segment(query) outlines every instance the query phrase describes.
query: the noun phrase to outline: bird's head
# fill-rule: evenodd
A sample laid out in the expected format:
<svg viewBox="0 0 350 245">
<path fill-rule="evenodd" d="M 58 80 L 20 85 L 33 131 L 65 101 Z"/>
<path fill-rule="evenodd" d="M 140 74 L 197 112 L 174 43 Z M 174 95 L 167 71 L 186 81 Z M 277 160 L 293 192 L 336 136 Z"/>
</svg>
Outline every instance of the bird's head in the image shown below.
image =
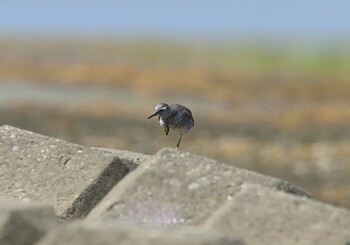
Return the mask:
<svg viewBox="0 0 350 245">
<path fill-rule="evenodd" d="M 157 105 L 156 104 L 155 110 L 156 110 L 153 114 L 148 117 L 148 119 L 149 119 L 157 115 L 162 116 L 160 117 L 165 116 L 168 114 L 169 114 L 169 113 L 171 109 L 169 105 L 165 103 L 161 103 Z"/>
</svg>

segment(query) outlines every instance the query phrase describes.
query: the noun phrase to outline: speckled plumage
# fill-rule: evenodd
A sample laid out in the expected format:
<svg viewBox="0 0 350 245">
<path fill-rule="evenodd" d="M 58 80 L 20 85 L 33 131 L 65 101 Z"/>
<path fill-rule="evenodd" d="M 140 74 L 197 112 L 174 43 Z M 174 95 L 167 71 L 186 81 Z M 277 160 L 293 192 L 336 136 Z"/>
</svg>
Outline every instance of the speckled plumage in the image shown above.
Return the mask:
<svg viewBox="0 0 350 245">
<path fill-rule="evenodd" d="M 189 132 L 194 125 L 194 120 L 191 111 L 186 107 L 179 104 L 173 104 L 169 105 L 164 103 L 159 103 L 155 108 L 156 111 L 150 116 L 149 115 L 148 119 L 154 116 L 158 115 L 159 124 L 164 127 L 165 134 L 168 135 L 170 129 L 178 131 L 180 136 L 176 148 L 179 147 L 182 137 L 185 133 Z"/>
</svg>

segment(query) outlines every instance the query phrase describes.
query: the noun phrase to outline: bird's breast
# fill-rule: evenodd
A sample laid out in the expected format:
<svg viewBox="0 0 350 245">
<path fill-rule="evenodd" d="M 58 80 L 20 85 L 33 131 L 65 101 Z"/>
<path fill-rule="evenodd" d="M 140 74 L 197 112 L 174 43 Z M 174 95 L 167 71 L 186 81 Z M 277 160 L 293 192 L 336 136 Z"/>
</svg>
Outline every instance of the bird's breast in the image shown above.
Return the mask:
<svg viewBox="0 0 350 245">
<path fill-rule="evenodd" d="M 159 117 L 159 124 L 162 126 L 166 125 L 166 124 L 162 117 Z"/>
</svg>

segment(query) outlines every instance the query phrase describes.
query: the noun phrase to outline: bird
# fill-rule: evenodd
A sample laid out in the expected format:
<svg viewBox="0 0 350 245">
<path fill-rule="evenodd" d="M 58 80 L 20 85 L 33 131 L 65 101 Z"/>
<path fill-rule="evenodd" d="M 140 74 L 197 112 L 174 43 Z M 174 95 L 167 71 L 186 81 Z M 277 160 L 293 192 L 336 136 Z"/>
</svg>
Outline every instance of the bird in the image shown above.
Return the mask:
<svg viewBox="0 0 350 245">
<path fill-rule="evenodd" d="M 164 127 L 164 132 L 166 136 L 169 134 L 170 129 L 175 130 L 179 132 L 179 138 L 176 147 L 178 150 L 183 135 L 190 131 L 194 124 L 194 119 L 190 110 L 186 107 L 182 105 L 178 104 L 171 104 L 169 105 L 165 103 L 161 103 L 155 106 L 155 112 L 147 118 L 149 119 L 155 116 L 158 116 L 159 124 Z"/>
</svg>

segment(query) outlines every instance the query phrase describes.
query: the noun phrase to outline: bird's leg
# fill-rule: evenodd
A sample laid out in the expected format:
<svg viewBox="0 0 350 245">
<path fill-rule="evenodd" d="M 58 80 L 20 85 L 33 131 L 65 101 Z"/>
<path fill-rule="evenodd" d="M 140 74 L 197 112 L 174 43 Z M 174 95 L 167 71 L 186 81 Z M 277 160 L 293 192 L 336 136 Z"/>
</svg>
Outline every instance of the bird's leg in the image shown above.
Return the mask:
<svg viewBox="0 0 350 245">
<path fill-rule="evenodd" d="M 176 148 L 178 150 L 182 137 L 182 135 L 181 133 L 177 143 Z"/>
<path fill-rule="evenodd" d="M 164 131 L 166 136 L 168 135 L 169 131 L 169 127 L 166 125 L 162 126 L 164 127 Z"/>
</svg>

